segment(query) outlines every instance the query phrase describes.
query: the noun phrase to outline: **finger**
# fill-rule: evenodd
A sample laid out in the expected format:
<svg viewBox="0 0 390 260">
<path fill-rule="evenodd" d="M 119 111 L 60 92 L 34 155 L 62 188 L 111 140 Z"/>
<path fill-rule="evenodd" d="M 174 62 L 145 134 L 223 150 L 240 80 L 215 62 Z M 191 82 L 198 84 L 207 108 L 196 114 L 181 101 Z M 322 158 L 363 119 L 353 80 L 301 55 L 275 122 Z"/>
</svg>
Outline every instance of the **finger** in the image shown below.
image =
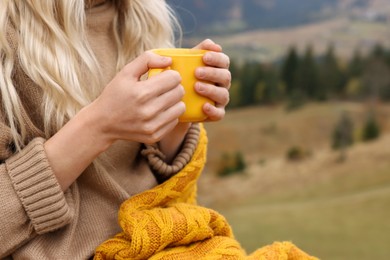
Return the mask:
<svg viewBox="0 0 390 260">
<path fill-rule="evenodd" d="M 129 76 L 137 80 L 143 75 L 151 68 L 165 68 L 171 65 L 172 61 L 173 60 L 169 57 L 161 56 L 156 54 L 151 51 L 147 51 L 142 54 L 136 58 L 136 59 L 129 63 L 121 70 Z"/>
<path fill-rule="evenodd" d="M 182 79 L 180 75 L 177 71 L 171 70 L 166 70 L 152 77 L 145 81 L 146 87 L 151 89 L 150 90 L 154 93 L 154 95 L 158 96 L 170 91 L 170 90 L 174 89 L 181 83 Z"/>
<path fill-rule="evenodd" d="M 225 106 L 229 103 L 229 92 L 226 88 L 214 86 L 214 85 L 209 84 L 201 82 L 197 82 L 195 85 L 195 89 L 197 93 L 214 101 L 218 104 L 224 107 Z"/>
<path fill-rule="evenodd" d="M 223 68 L 228 69 L 230 65 L 230 61 L 229 57 L 225 54 L 220 52 L 210 52 L 212 51 L 208 52 L 204 55 L 203 60 L 205 64 L 212 67 Z"/>
<path fill-rule="evenodd" d="M 229 89 L 231 84 L 231 74 L 229 70 L 225 69 L 210 67 L 200 67 L 196 69 L 195 73 L 196 77 L 200 80 L 211 82 L 212 82 L 218 85 L 226 88 Z"/>
<path fill-rule="evenodd" d="M 162 139 L 176 127 L 178 123 L 178 119 L 176 119 L 174 120 L 169 122 L 164 125 L 160 128 L 152 135 L 144 135 L 140 137 L 142 143 L 149 144 L 153 144 L 158 142 Z"/>
<path fill-rule="evenodd" d="M 159 142 L 165 135 L 173 130 L 178 123 L 178 119 L 172 121 L 165 123 L 167 124 L 162 125 L 155 131 L 151 133 L 145 133 L 141 132 L 137 134 L 133 134 L 130 140 L 133 141 L 135 140 L 141 143 L 149 144 L 153 144 Z"/>
<path fill-rule="evenodd" d="M 178 118 L 185 112 L 185 104 L 180 101 L 167 109 L 157 114 L 153 117 L 145 120 L 143 124 L 138 127 L 139 131 L 137 136 L 137 140 L 147 143 L 151 143 L 158 142 L 164 135 L 166 133 L 172 130 L 176 126 L 178 122 Z"/>
<path fill-rule="evenodd" d="M 163 93 L 155 99 L 155 103 L 158 107 L 159 111 L 163 111 L 173 106 L 181 101 L 184 96 L 185 92 L 184 87 L 181 85 L 177 85 L 175 88 L 169 91 Z"/>
<path fill-rule="evenodd" d="M 225 114 L 225 109 L 222 107 L 217 107 L 212 105 L 208 103 L 207 103 L 203 106 L 203 110 L 204 112 L 208 117 L 206 121 L 218 121 L 224 118 Z"/>
<path fill-rule="evenodd" d="M 163 112 L 161 114 L 161 119 L 166 122 L 173 121 L 177 119 L 182 115 L 183 115 L 186 110 L 186 106 L 184 102 L 180 101 L 167 109 Z"/>
<path fill-rule="evenodd" d="M 148 121 L 152 121 L 158 117 L 162 118 L 161 113 L 180 102 L 184 95 L 184 89 L 180 84 L 173 89 L 162 94 L 162 95 L 150 98 L 151 94 L 149 92 L 147 98 L 144 98 L 142 106 L 139 106 L 137 115 L 140 120 Z M 156 126 L 158 125 L 153 124 Z"/>
<path fill-rule="evenodd" d="M 194 49 L 200 49 L 207 50 L 211 51 L 220 52 L 222 51 L 222 47 L 218 44 L 217 44 L 210 39 L 206 39 L 194 47 Z"/>
<path fill-rule="evenodd" d="M 162 112 L 155 118 L 153 122 L 150 122 L 150 124 L 155 126 L 150 129 L 154 129 L 151 134 L 145 136 L 145 137 L 150 139 L 146 142 L 149 143 L 154 143 L 160 141 L 167 133 L 171 132 L 178 123 L 178 119 L 185 111 L 185 105 L 183 102 L 179 102 L 174 105 L 170 107 L 166 110 Z"/>
</svg>

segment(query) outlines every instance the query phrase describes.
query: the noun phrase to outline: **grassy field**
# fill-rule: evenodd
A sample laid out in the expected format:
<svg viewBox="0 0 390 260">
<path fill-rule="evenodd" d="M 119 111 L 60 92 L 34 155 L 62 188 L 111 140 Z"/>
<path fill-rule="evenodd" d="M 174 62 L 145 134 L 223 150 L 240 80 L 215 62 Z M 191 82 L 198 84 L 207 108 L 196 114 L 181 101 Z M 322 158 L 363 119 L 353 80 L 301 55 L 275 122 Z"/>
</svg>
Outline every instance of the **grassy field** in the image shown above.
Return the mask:
<svg viewBox="0 0 390 260">
<path fill-rule="evenodd" d="M 390 224 L 389 220 L 390 216 L 390 168 L 390 167 L 379 172 L 358 173 L 349 179 L 357 184 L 356 188 L 347 189 L 337 192 L 333 192 L 336 186 L 342 185 L 337 178 L 325 184 L 314 184 L 306 191 L 302 189 L 300 195 L 293 192 L 277 196 L 268 196 L 262 197 L 260 194 L 231 207 L 218 207 L 219 211 L 226 216 L 233 228 L 237 238 L 250 253 L 262 245 L 270 244 L 274 241 L 291 241 L 306 251 L 323 259 L 390 259 Z M 362 185 L 367 178 L 387 179 L 385 182 L 374 185 Z M 344 181 L 348 182 L 348 177 Z"/>
<path fill-rule="evenodd" d="M 199 183 L 199 198 L 201 203 L 216 209 L 226 216 L 232 227 L 237 238 L 248 252 L 276 241 L 291 241 L 305 251 L 322 259 L 390 259 L 390 138 L 388 122 L 390 122 L 390 107 L 382 105 L 376 108 L 377 113 L 383 132 L 379 140 L 367 143 L 358 142 L 347 151 L 347 161 L 338 162 L 339 154 L 329 148 L 331 132 L 342 111 L 348 111 L 354 121 L 357 140 L 361 131 L 361 126 L 368 109 L 364 104 L 344 103 L 326 103 L 322 104 L 311 104 L 298 111 L 287 113 L 282 107 L 252 108 L 229 112 L 225 120 L 219 123 L 207 125 L 210 140 L 208 165 Z M 216 177 L 215 170 L 222 152 L 241 150 L 247 163 L 246 172 L 224 178 Z M 299 144 L 310 153 L 303 161 L 291 162 L 284 157 L 289 146 Z"/>
</svg>

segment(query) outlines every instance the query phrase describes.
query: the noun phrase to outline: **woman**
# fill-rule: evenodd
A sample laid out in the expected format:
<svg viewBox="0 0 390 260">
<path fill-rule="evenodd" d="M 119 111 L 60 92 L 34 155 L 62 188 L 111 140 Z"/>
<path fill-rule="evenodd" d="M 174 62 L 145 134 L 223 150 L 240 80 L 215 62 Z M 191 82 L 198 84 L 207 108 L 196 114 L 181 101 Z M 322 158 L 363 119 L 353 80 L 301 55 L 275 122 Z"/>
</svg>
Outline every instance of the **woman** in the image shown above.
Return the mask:
<svg viewBox="0 0 390 260">
<path fill-rule="evenodd" d="M 176 21 L 164 0 L 147 1 L 141 0 L 66 0 L 1 0 L 0 5 L 0 23 L 2 27 L 0 36 L 1 70 L 0 82 L 1 96 L 0 125 L 0 258 L 27 259 L 89 259 L 99 244 L 119 232 L 117 213 L 120 204 L 129 197 L 157 185 L 158 181 L 178 172 L 190 159 L 198 141 L 199 128 L 196 124 L 178 123 L 178 118 L 186 109 L 181 101 L 183 94 L 180 76 L 172 71 L 166 71 L 150 79 L 140 80 L 150 68 L 170 66 L 171 60 L 146 51 L 154 48 L 173 47 L 173 38 Z M 229 58 L 221 52 L 221 47 L 208 39 L 194 47 L 211 50 L 204 59 L 207 66 L 196 71 L 197 78 L 214 84 L 196 84 L 196 91 L 216 102 L 215 106 L 205 105 L 204 110 L 210 121 L 217 121 L 223 118 L 229 98 L 228 89 L 230 85 Z M 141 156 L 146 146 L 149 153 L 155 153 L 154 161 Z"/>
</svg>

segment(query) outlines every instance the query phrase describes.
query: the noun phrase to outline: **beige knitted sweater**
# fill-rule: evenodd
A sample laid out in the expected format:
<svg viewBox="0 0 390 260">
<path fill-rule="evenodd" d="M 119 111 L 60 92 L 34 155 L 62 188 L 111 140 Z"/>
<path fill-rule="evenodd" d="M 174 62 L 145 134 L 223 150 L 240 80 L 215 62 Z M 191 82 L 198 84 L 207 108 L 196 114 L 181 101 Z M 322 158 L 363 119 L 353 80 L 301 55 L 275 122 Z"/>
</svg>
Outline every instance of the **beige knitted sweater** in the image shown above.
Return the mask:
<svg viewBox="0 0 390 260">
<path fill-rule="evenodd" d="M 28 78 L 16 61 L 14 80 L 24 107 L 24 111 L 29 131 L 29 143 L 19 152 L 14 152 L 10 132 L 0 108 L 0 259 L 85 259 L 91 258 L 97 245 L 121 231 L 117 223 L 117 214 L 120 204 L 132 195 L 153 187 L 157 184 L 155 173 L 173 173 L 178 171 L 188 162 L 195 148 L 198 138 L 198 129 L 195 124 L 189 131 L 182 149 L 172 166 L 165 165 L 158 157 L 154 156 L 153 147 L 142 151 L 143 145 L 139 143 L 121 141 L 114 144 L 106 153 L 109 159 L 106 166 L 107 171 L 96 171 L 91 165 L 65 193 L 62 192 L 50 167 L 43 146 L 45 140 L 42 133 L 42 117 L 40 116 L 42 95 L 41 89 Z M 94 51 L 103 69 L 104 86 L 115 74 L 115 62 L 116 53 L 111 26 L 115 10 L 111 3 L 105 3 L 87 10 L 88 37 Z M 13 47 L 17 48 L 16 35 L 10 35 Z"/>
</svg>

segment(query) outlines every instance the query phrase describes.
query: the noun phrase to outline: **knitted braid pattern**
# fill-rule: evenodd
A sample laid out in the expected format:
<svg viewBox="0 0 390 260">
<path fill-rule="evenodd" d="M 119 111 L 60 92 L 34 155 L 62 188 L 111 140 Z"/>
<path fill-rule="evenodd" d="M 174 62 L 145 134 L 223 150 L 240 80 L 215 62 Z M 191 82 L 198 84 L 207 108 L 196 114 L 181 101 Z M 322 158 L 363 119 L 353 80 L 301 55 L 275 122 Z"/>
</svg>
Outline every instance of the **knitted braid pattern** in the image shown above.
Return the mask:
<svg viewBox="0 0 390 260">
<path fill-rule="evenodd" d="M 190 162 L 177 174 L 165 182 L 154 188 L 139 194 L 125 201 L 121 206 L 118 219 L 123 232 L 106 241 L 97 248 L 95 254 L 94 260 L 117 259 L 150 259 L 154 260 L 171 259 L 183 260 L 202 259 L 244 259 L 253 260 L 262 259 L 295 260 L 313 259 L 290 243 L 277 243 L 260 249 L 250 256 L 246 256 L 245 252 L 234 238 L 231 228 L 224 217 L 215 211 L 207 208 L 196 205 L 196 182 L 203 169 L 206 159 L 207 139 L 205 130 L 202 126 L 198 145 Z"/>
</svg>

